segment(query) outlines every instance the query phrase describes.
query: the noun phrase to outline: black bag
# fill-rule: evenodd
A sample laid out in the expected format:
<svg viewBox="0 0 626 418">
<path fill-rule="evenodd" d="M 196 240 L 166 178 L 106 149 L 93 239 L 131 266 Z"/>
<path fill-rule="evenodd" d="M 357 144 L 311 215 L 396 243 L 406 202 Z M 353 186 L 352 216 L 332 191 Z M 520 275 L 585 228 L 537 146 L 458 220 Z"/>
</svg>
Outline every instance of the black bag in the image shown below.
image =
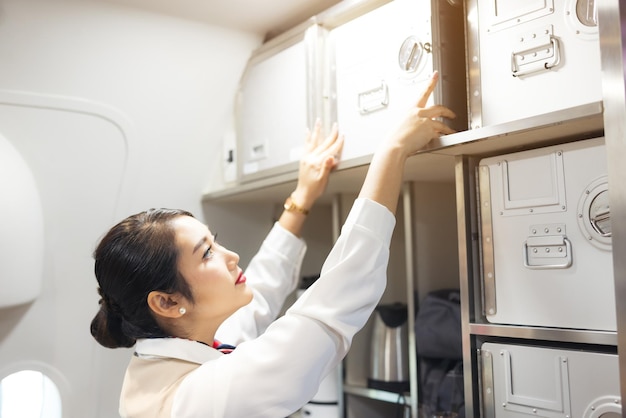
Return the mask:
<svg viewBox="0 0 626 418">
<path fill-rule="evenodd" d="M 465 417 L 464 404 L 464 391 L 460 295 L 457 289 L 446 289 L 432 292 L 427 295 L 422 302 L 417 314 L 415 323 L 416 345 L 418 358 L 419 378 L 418 394 L 420 410 L 420 417 L 426 418 L 455 417 L 461 418 Z"/>
<path fill-rule="evenodd" d="M 462 418 L 465 416 L 464 403 L 464 393 L 463 362 L 458 360 L 421 358 L 419 362 L 419 380 L 420 384 L 418 394 L 420 409 L 420 417 L 427 418 L 434 418 L 453 417 Z"/>
<path fill-rule="evenodd" d="M 418 356 L 431 358 L 462 359 L 462 339 L 460 305 L 460 292 L 455 289 L 445 289 L 431 292 L 423 300 L 418 311 L 415 323 L 415 335 Z"/>
</svg>

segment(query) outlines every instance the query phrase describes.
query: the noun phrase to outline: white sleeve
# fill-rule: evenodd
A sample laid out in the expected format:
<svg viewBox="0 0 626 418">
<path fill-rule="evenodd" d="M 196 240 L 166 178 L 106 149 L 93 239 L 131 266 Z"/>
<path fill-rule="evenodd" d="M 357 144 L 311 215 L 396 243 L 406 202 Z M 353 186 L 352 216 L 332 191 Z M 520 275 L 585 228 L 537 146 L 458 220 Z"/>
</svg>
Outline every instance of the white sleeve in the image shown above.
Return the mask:
<svg viewBox="0 0 626 418">
<path fill-rule="evenodd" d="M 363 327 L 385 290 L 390 239 L 395 225 L 395 218 L 385 207 L 369 200 L 357 199 L 337 241 L 325 263 L 320 277 L 294 304 L 284 315 L 267 328 L 266 332 L 255 340 L 242 343 L 230 354 L 204 364 L 184 379 L 175 396 L 173 412 L 174 416 L 235 417 L 263 417 L 274 418 L 288 415 L 298 409 L 314 396 L 323 378 L 338 364 L 348 351 L 354 334 Z"/>
<path fill-rule="evenodd" d="M 218 330 L 215 338 L 222 342 L 235 345 L 254 338 L 263 333 L 269 324 L 276 319 L 286 299 L 295 289 L 298 283 L 301 265 L 306 249 L 306 243 L 276 223 L 262 244 L 258 253 L 254 256 L 244 274 L 247 280 L 246 286 L 251 287 L 254 296 L 251 303 L 240 309 L 225 321 Z"/>
</svg>

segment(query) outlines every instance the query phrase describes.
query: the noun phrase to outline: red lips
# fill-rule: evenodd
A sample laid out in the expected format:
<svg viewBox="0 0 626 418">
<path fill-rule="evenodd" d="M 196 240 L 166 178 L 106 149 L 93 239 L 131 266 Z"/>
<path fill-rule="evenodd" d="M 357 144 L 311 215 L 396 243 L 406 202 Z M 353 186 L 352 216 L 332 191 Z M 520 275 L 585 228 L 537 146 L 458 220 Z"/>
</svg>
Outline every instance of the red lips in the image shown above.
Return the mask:
<svg viewBox="0 0 626 418">
<path fill-rule="evenodd" d="M 235 283 L 235 285 L 241 284 L 246 282 L 246 278 L 243 272 L 243 271 L 241 272 L 240 272 L 238 277 Z"/>
</svg>

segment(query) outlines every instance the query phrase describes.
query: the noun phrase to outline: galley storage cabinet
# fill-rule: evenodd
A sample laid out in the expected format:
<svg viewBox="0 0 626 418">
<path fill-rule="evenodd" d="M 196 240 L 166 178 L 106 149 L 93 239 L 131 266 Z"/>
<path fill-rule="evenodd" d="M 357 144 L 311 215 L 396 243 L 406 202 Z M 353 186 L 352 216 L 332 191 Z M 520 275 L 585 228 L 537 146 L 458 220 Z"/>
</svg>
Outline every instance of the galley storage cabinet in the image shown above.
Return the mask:
<svg viewBox="0 0 626 418">
<path fill-rule="evenodd" d="M 317 117 L 322 117 L 323 41 L 324 36 L 322 27 L 311 22 L 307 22 L 280 35 L 263 45 L 253 53 L 244 72 L 238 91 L 236 109 L 236 127 L 238 163 L 238 179 L 244 182 L 296 170 L 304 147 L 306 129 L 312 127 Z"/>
<path fill-rule="evenodd" d="M 602 101 L 602 94 L 599 38 L 595 0 L 468 0 L 469 86 L 470 124 L 473 128 L 484 127 L 517 120 L 587 104 Z"/>
<path fill-rule="evenodd" d="M 484 343 L 481 348 L 482 375 L 485 416 L 495 416 L 501 418 L 526 417 L 530 416 L 556 418 L 598 418 L 621 417 L 621 411 L 618 363 L 618 356 L 614 354 L 532 346 L 490 343 Z"/>
<path fill-rule="evenodd" d="M 341 131 L 346 135 L 342 159 L 348 160 L 372 154 L 377 145 L 410 107 L 415 105 L 434 70 L 438 70 L 441 77 L 435 92 L 428 103 L 444 104 L 455 111 L 457 118 L 450 123 L 458 131 L 467 129 L 463 9 L 461 5 L 452 6 L 446 1 L 432 1 L 394 0 L 361 14 L 330 28 L 327 41 L 334 75 L 330 90 L 334 92 L 336 117 Z"/>
<path fill-rule="evenodd" d="M 485 313 L 487 320 L 494 323 L 599 330 L 616 330 L 615 303 L 612 264 L 610 216 L 604 138 L 596 138 L 482 159 L 479 166 L 480 215 Z"/>
</svg>

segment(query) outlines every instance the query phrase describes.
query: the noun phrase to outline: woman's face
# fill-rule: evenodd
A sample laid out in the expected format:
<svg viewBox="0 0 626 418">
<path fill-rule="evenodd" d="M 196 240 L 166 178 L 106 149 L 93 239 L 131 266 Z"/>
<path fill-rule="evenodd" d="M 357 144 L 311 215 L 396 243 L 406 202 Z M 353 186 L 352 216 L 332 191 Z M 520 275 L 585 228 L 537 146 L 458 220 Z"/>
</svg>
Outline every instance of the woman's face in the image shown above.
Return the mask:
<svg viewBox="0 0 626 418">
<path fill-rule="evenodd" d="M 181 216 L 172 220 L 176 236 L 176 244 L 180 251 L 178 265 L 179 271 L 191 287 L 194 303 L 187 301 L 185 318 L 201 321 L 217 320 L 219 324 L 241 307 L 249 303 L 252 299 L 252 291 L 246 284 L 246 279 L 238 265 L 239 257 L 236 253 L 228 250 L 217 243 L 206 225 L 192 217 Z"/>
</svg>

